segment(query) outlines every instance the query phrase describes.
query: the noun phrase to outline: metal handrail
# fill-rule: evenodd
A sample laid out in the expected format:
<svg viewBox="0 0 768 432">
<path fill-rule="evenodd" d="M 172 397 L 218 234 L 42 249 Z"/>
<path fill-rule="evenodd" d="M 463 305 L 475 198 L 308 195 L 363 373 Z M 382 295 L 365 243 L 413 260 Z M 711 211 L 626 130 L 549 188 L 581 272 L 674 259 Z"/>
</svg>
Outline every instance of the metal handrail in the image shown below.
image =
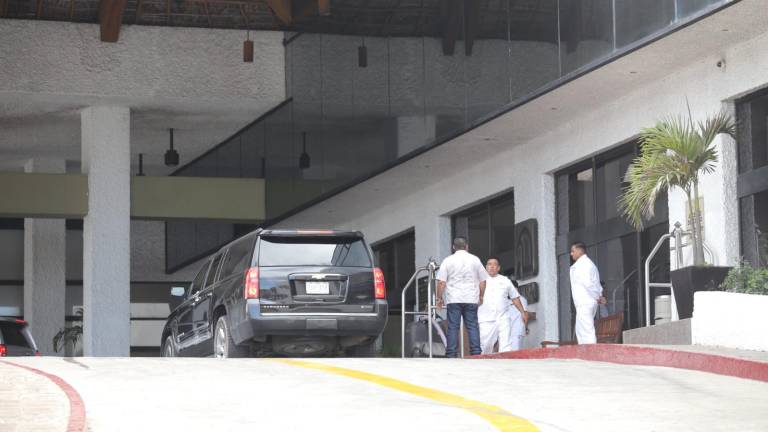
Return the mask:
<svg viewBox="0 0 768 432">
<path fill-rule="evenodd" d="M 650 306 L 650 300 L 651 288 L 669 288 L 671 295 L 671 305 L 674 310 L 676 306 L 674 291 L 671 283 L 654 283 L 650 281 L 650 263 L 665 241 L 673 237 L 675 238 L 676 268 L 679 268 L 682 258 L 682 239 L 683 231 L 680 223 L 676 221 L 675 227 L 671 233 L 665 234 L 659 239 L 649 255 L 646 259 L 644 268 L 645 272 L 645 305 L 646 327 L 651 327 Z"/>
<path fill-rule="evenodd" d="M 405 301 L 406 294 L 408 290 L 413 284 L 421 273 L 429 269 L 426 267 L 421 267 L 416 270 L 413 275 L 404 287 L 403 286 L 401 297 L 401 358 L 405 358 L 405 319 L 406 315 L 424 315 L 425 313 L 419 311 L 419 303 L 416 301 L 413 312 L 409 312 L 406 310 Z M 418 290 L 416 292 L 418 296 Z"/>
</svg>

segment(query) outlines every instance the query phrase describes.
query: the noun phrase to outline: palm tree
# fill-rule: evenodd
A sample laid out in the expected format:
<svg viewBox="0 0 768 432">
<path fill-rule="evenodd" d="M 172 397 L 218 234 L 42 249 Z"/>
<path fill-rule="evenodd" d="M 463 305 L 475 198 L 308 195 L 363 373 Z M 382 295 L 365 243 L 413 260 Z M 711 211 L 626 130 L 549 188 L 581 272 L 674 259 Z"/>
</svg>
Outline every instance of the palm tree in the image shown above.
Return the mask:
<svg viewBox="0 0 768 432">
<path fill-rule="evenodd" d="M 623 190 L 618 203 L 618 209 L 636 229 L 640 230 L 643 226 L 643 219 L 653 218 L 655 202 L 659 195 L 676 187 L 681 188 L 686 194 L 689 213 L 693 222 L 692 231 L 694 251 L 694 265 L 704 265 L 704 259 L 701 219 L 701 209 L 698 197 L 699 180 L 701 175 L 711 173 L 714 169 L 719 156 L 713 145 L 714 138 L 721 133 L 734 137 L 736 127 L 730 116 L 723 111 L 696 124 L 691 118 L 669 117 L 658 122 L 654 127 L 641 130 L 641 152 L 628 169 L 625 180 L 628 184 Z"/>
</svg>

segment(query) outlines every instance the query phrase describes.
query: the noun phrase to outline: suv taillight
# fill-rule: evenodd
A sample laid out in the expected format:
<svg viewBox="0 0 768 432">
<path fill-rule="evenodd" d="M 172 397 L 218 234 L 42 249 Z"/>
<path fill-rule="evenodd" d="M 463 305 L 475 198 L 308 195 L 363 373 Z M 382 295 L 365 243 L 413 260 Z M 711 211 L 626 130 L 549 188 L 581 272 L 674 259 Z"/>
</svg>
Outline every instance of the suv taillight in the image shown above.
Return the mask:
<svg viewBox="0 0 768 432">
<path fill-rule="evenodd" d="M 384 276 L 383 272 L 380 268 L 376 267 L 374 271 L 375 299 L 386 299 L 386 290 Z"/>
<path fill-rule="evenodd" d="M 7 350 L 5 345 L 4 344 L 0 344 L 0 357 L 5 357 L 7 354 Z"/>
<path fill-rule="evenodd" d="M 247 270 L 245 276 L 245 281 L 244 294 L 246 299 L 259 299 L 259 267 L 252 267 Z"/>
</svg>

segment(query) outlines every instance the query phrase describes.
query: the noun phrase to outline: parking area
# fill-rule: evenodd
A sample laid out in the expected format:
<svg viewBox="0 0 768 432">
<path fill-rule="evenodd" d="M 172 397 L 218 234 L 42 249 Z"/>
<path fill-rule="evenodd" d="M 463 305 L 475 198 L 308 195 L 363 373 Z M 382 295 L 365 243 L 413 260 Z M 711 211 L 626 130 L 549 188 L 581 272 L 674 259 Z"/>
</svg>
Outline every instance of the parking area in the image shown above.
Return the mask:
<svg viewBox="0 0 768 432">
<path fill-rule="evenodd" d="M 685 370 L 645 366 L 631 366 L 576 360 L 491 360 L 307 359 L 301 360 L 251 359 L 29 358 L 1 361 L 0 415 L 2 430 L 66 430 L 67 397 L 29 371 L 9 364 L 26 365 L 59 377 L 75 388 L 85 403 L 88 431 L 185 430 L 236 430 L 251 429 L 291 431 L 334 430 L 411 430 L 450 431 L 539 430 L 546 431 L 691 430 L 753 431 L 768 430 L 768 418 L 763 411 L 768 401 L 768 383 Z M 53 423 L 52 419 L 62 420 L 59 429 Z"/>
</svg>

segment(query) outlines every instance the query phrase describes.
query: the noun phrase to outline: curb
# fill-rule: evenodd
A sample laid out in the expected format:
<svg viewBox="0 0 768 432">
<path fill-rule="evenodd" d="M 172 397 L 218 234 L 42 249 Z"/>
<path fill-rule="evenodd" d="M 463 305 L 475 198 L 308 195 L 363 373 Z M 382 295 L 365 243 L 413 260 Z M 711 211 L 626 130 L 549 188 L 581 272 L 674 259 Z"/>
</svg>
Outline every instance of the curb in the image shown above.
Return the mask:
<svg viewBox="0 0 768 432">
<path fill-rule="evenodd" d="M 3 361 L 3 363 L 24 369 L 47 378 L 58 386 L 65 394 L 69 400 L 70 412 L 67 428 L 67 432 L 84 432 L 86 429 L 85 405 L 79 393 L 68 383 L 59 377 L 42 371 L 37 369 L 7 361 Z"/>
<path fill-rule="evenodd" d="M 509 352 L 475 356 L 470 358 L 487 359 L 576 359 L 630 365 L 637 365 L 667 367 L 691 370 L 760 381 L 768 382 L 768 363 L 737 358 L 710 354 L 645 347 L 638 347 L 616 344 L 596 344 L 594 345 L 578 345 L 555 348 L 541 348 Z"/>
</svg>

